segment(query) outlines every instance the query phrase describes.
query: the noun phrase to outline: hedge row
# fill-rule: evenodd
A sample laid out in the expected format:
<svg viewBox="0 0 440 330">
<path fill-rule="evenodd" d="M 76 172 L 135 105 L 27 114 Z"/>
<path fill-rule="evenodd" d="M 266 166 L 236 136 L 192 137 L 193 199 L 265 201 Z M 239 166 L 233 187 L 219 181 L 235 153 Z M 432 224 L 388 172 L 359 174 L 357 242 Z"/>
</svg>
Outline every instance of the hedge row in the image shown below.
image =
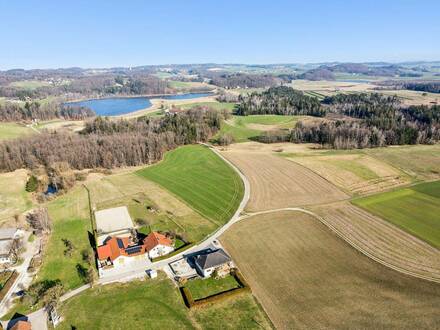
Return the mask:
<svg viewBox="0 0 440 330">
<path fill-rule="evenodd" d="M 222 301 L 231 297 L 236 296 L 245 292 L 250 292 L 250 288 L 246 282 L 241 274 L 237 271 L 231 274 L 236 280 L 240 286 L 240 287 L 215 294 L 198 300 L 194 300 L 190 290 L 186 287 L 181 287 L 180 290 L 183 297 L 185 303 L 188 308 L 201 307 L 211 303 Z"/>
<path fill-rule="evenodd" d="M 3 300 L 3 299 L 11 287 L 14 283 L 19 274 L 14 270 L 8 279 L 3 287 L 0 291 L 0 301 Z"/>
</svg>

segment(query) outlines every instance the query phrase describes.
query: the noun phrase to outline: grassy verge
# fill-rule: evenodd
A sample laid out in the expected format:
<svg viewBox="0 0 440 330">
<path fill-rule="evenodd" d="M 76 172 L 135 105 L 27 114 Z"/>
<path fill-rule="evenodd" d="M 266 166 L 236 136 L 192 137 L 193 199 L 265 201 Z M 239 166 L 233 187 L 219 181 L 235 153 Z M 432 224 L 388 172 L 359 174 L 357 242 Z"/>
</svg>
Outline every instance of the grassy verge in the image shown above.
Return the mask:
<svg viewBox="0 0 440 330">
<path fill-rule="evenodd" d="M 425 183 L 408 188 L 392 191 L 354 200 L 353 203 L 382 218 L 394 224 L 412 234 L 424 240 L 434 246 L 440 249 L 440 181 L 435 182 Z"/>
<path fill-rule="evenodd" d="M 206 147 L 197 145 L 181 147 L 167 153 L 163 161 L 155 165 L 148 167 L 137 172 L 141 176 L 152 181 L 157 183 L 171 192 L 207 218 L 213 220 L 216 224 L 220 225 L 228 221 L 238 207 L 244 192 L 244 187 L 240 178 L 236 172 L 218 156 Z"/>
</svg>

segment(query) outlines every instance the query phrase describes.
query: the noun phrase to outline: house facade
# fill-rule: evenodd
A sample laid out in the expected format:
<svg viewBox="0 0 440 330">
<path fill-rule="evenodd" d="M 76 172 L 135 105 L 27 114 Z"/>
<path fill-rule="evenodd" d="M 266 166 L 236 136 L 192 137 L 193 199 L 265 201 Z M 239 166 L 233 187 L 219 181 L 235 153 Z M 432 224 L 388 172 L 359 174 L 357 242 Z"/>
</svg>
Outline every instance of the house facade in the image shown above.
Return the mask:
<svg viewBox="0 0 440 330">
<path fill-rule="evenodd" d="M 196 256 L 194 260 L 197 271 L 204 277 L 210 277 L 215 271 L 220 276 L 224 276 L 229 274 L 230 270 L 233 266 L 232 261 L 229 255 L 222 249 L 217 249 L 217 250 L 204 254 Z"/>
<path fill-rule="evenodd" d="M 145 238 L 144 242 L 145 248 L 148 253 L 149 258 L 152 259 L 162 256 L 166 255 L 174 251 L 174 245 L 172 240 L 164 235 L 156 232 L 152 232 Z"/>
<path fill-rule="evenodd" d="M 0 264 L 5 264 L 14 262 L 12 253 L 12 249 L 13 241 L 16 239 L 20 238 L 22 235 L 22 231 L 18 230 L 15 228 L 2 228 L 4 229 L 0 229 Z"/>
</svg>

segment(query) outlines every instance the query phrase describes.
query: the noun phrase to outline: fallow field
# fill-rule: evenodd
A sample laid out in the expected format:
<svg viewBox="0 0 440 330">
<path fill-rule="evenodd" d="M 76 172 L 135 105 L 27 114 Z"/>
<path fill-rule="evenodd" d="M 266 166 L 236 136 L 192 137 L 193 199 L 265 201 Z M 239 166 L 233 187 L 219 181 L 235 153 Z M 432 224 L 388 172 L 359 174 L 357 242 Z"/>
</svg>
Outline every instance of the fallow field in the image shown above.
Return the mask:
<svg viewBox="0 0 440 330">
<path fill-rule="evenodd" d="M 244 185 L 237 173 L 217 155 L 207 147 L 199 145 L 192 145 L 181 147 L 165 154 L 164 160 L 157 164 L 145 168 L 136 173 L 144 178 L 155 182 L 172 193 L 198 212 L 218 225 L 223 224 L 228 221 L 235 212 L 242 199 L 244 191 Z"/>
<path fill-rule="evenodd" d="M 303 154 L 279 154 L 290 160 L 300 164 L 312 170 L 350 194 L 363 195 L 386 190 L 409 183 L 411 179 L 408 175 L 396 168 L 378 159 L 365 154 L 361 151 L 316 151 Z"/>
<path fill-rule="evenodd" d="M 364 256 L 335 235 L 318 220 L 306 214 L 297 212 L 274 212 L 248 218 L 236 224 L 221 237 L 221 241 L 232 256 L 252 288 L 254 293 L 277 328 L 284 329 L 309 329 L 327 328 L 350 329 L 356 328 L 371 329 L 385 328 L 390 329 L 435 329 L 440 321 L 438 306 L 440 302 L 440 285 L 404 275 L 381 265 Z"/>
</svg>

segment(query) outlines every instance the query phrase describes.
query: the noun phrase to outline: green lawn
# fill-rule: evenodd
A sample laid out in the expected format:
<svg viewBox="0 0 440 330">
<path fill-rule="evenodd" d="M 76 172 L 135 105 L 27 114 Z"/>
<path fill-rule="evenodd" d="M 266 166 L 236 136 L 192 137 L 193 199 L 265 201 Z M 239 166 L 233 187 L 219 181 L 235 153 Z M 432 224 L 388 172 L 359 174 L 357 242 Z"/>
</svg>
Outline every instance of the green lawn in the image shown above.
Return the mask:
<svg viewBox="0 0 440 330">
<path fill-rule="evenodd" d="M 353 203 L 383 218 L 440 249 L 440 181 L 425 183 L 408 188 L 401 189 L 354 200 Z"/>
<path fill-rule="evenodd" d="M 249 115 L 247 116 L 234 116 L 236 123 L 240 125 L 247 124 L 251 124 L 272 125 L 282 125 L 292 123 L 294 123 L 301 117 L 297 116 L 271 115 Z"/>
<path fill-rule="evenodd" d="M 204 216 L 212 220 L 220 225 L 228 221 L 234 213 L 241 201 L 244 191 L 243 183 L 237 173 L 217 155 L 206 147 L 198 145 L 191 145 L 181 147 L 166 154 L 163 161 L 155 165 L 147 167 L 137 172 L 138 175 L 157 183 L 184 201 L 190 206 Z"/>
<path fill-rule="evenodd" d="M 262 133 L 262 131 L 254 129 L 251 129 L 244 126 L 238 126 L 232 125 L 226 122 L 223 122 L 222 125 L 220 132 L 213 138 L 215 139 L 221 134 L 229 134 L 232 136 L 235 143 L 245 142 L 249 141 L 254 137 L 260 136 Z"/>
<path fill-rule="evenodd" d="M 14 123 L 0 123 L 0 140 L 5 140 L 17 138 L 36 133 L 35 131 L 34 131 L 30 128 L 20 124 Z"/>
<path fill-rule="evenodd" d="M 254 300 L 251 294 L 246 293 L 238 297 L 198 309 L 191 310 L 187 309 L 177 288 L 161 274 L 157 280 L 135 281 L 124 284 L 116 284 L 97 287 L 87 291 L 69 300 L 59 308 L 59 312 L 65 320 L 56 328 L 62 329 L 114 329 L 246 329 L 270 329 L 270 324 L 265 314 Z"/>
<path fill-rule="evenodd" d="M 212 277 L 205 279 L 196 279 L 188 281 L 185 286 L 189 289 L 195 301 L 196 300 L 201 299 L 219 293 L 240 287 L 239 284 L 233 276 L 229 275 L 224 278 L 216 279 Z"/>
</svg>

